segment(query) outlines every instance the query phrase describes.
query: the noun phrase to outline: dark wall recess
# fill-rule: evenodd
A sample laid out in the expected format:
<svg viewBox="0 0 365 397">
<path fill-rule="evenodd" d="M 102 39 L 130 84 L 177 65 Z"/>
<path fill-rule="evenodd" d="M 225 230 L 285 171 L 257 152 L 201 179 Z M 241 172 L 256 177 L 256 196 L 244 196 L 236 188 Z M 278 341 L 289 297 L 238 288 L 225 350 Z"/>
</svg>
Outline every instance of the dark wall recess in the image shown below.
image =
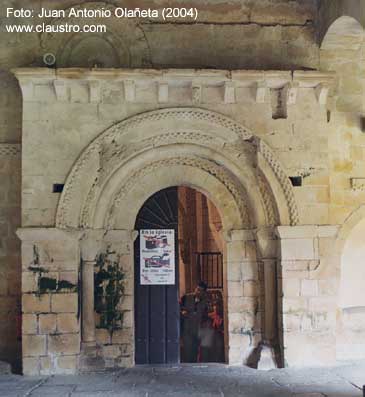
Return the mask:
<svg viewBox="0 0 365 397">
<path fill-rule="evenodd" d="M 292 186 L 297 187 L 303 186 L 302 185 L 302 176 L 293 176 L 288 178 L 290 179 L 290 180 L 292 184 Z"/>
<path fill-rule="evenodd" d="M 64 186 L 64 184 L 53 184 L 53 193 L 62 193 Z"/>
</svg>

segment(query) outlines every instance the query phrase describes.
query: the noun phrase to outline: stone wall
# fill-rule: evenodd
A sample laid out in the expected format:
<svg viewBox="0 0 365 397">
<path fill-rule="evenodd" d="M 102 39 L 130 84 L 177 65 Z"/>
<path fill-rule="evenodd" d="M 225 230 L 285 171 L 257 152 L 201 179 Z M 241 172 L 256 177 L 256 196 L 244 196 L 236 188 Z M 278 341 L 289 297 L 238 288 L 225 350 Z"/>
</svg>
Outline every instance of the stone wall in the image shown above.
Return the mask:
<svg viewBox="0 0 365 397">
<path fill-rule="evenodd" d="M 30 375 L 45 375 L 55 373 L 74 373 L 78 365 L 80 350 L 80 325 L 79 280 L 80 256 L 79 243 L 80 233 L 65 232 L 53 229 L 34 229 L 30 231 L 19 229 L 18 234 L 22 241 L 22 287 L 23 337 L 22 342 L 23 364 L 23 373 Z"/>
<path fill-rule="evenodd" d="M 281 163 L 285 164 L 286 173 L 290 176 L 303 176 L 305 186 L 294 189 L 299 208 L 299 216 L 306 224 L 327 224 L 329 220 L 328 173 L 328 127 L 326 106 L 320 103 L 316 93 L 321 89 L 321 81 L 331 82 L 331 75 L 306 72 L 287 73 L 283 72 L 246 72 L 208 71 L 186 72 L 181 75 L 172 71 L 119 72 L 118 81 L 98 83 L 92 88 L 88 78 L 81 72 L 79 81 L 71 81 L 72 71 L 65 70 L 57 72 L 47 69 L 31 69 L 28 73 L 39 73 L 32 82 L 27 83 L 27 71 L 19 72 L 19 78 L 22 82 L 24 102 L 23 121 L 23 205 L 22 226 L 54 226 L 59 194 L 51 192 L 55 183 L 63 183 L 73 164 L 82 150 L 103 130 L 121 120 L 144 111 L 177 106 L 192 106 L 203 107 L 229 116 L 253 131 L 271 147 Z M 292 84 L 295 101 L 286 100 L 283 105 L 288 116 L 278 119 L 273 118 L 271 87 L 276 87 L 285 93 Z M 168 99 L 160 99 L 161 81 L 168 85 Z M 100 81 L 97 70 L 93 78 Z M 263 88 L 257 88 L 260 81 L 264 84 Z M 197 93 L 196 97 L 191 96 L 193 90 Z M 209 83 L 207 79 L 214 79 L 214 83 Z M 177 78 L 182 85 L 174 83 Z M 45 133 L 50 139 L 44 140 Z M 48 171 L 45 176 L 44 171 L 46 166 Z M 56 75 L 57 84 L 53 84 Z M 40 199 L 43 204 L 39 209 Z M 315 135 L 310 131 L 318 131 Z"/>
<path fill-rule="evenodd" d="M 285 365 L 292 366 L 323 365 L 333 365 L 336 361 L 336 324 L 339 275 L 336 252 L 334 248 L 336 241 L 337 227 L 331 226 L 299 226 L 290 228 L 283 226 L 277 228 L 277 234 L 280 239 L 280 262 L 278 267 L 279 309 L 279 331 L 283 337 L 282 346 L 284 350 Z"/>
<path fill-rule="evenodd" d="M 187 71 L 181 75 L 174 71 L 122 71 L 87 72 L 87 80 L 82 70 L 60 70 L 56 72 L 42 69 L 17 70 L 24 96 L 24 116 L 23 187 L 23 225 L 30 230 L 36 226 L 55 227 L 57 207 L 63 205 L 66 195 L 58 202 L 59 195 L 50 189 L 54 183 L 65 183 L 71 168 L 82 150 L 109 126 L 136 113 L 162 107 L 189 106 L 185 112 L 191 116 L 179 123 L 174 119 L 159 126 L 160 122 L 168 117 L 164 113 L 146 116 L 151 118 L 147 132 L 142 129 L 140 121 L 135 129 L 128 126 L 135 121 L 126 121 L 127 135 L 118 130 L 114 139 L 105 137 L 101 151 L 93 150 L 96 157 L 85 176 L 93 185 L 94 171 L 101 178 L 111 171 L 123 157 L 114 158 L 112 150 L 124 152 L 126 145 L 141 150 L 139 140 L 149 147 L 150 141 L 155 142 L 148 152 L 156 161 L 156 156 L 170 156 L 177 151 L 167 144 L 173 139 L 197 139 L 193 133 L 187 138 L 176 138 L 174 131 L 191 130 L 190 123 L 200 129 L 205 119 L 225 120 L 217 113 L 201 113 L 200 106 L 225 114 L 258 132 L 256 140 L 262 137 L 272 141 L 275 154 L 268 155 L 268 149 L 260 155 L 273 165 L 275 155 L 281 160 L 289 157 L 288 152 L 283 150 L 290 140 L 284 131 L 292 131 L 301 108 L 306 108 L 305 122 L 326 129 L 325 106 L 318 108 L 322 90 L 321 82 L 331 82 L 331 75 L 312 73 L 259 72 Z M 231 200 L 223 200 L 225 192 L 219 189 L 214 197 L 218 199 L 229 237 L 225 253 L 226 271 L 227 355 L 231 364 L 249 363 L 263 337 L 263 328 L 265 323 L 265 340 L 272 342 L 278 337 L 275 325 L 275 250 L 268 250 L 264 243 L 261 249 L 261 255 L 257 258 L 255 230 L 246 235 L 244 231 L 235 231 L 231 235 L 227 220 L 233 225 L 239 220 L 226 207 L 235 203 Z M 110 334 L 104 330 L 96 329 L 96 341 L 101 351 L 100 355 L 107 366 L 133 364 L 133 340 L 125 343 L 132 334 L 132 322 L 127 322 L 126 330 Z M 155 171 L 153 180 L 146 174 L 137 172 L 137 187 L 126 181 L 130 200 L 126 200 L 127 212 L 115 209 L 115 223 L 126 230 L 134 224 L 132 207 L 138 206 L 139 196 L 148 195 L 148 189 L 155 189 L 159 176 Z M 253 171 L 251 155 L 240 152 L 245 145 L 243 140 L 240 145 L 234 132 L 241 129 L 238 125 L 224 134 L 224 149 L 241 160 L 237 165 L 237 178 L 245 180 L 249 169 Z M 309 138 L 298 134 L 298 145 L 287 170 L 295 172 L 310 165 L 310 160 L 317 156 L 319 163 L 326 167 L 326 159 L 319 155 L 325 151 L 325 147 L 310 146 L 313 154 L 306 162 L 300 155 L 306 153 L 306 146 L 300 143 Z M 276 212 L 270 191 L 265 191 L 265 177 L 262 179 L 261 191 L 265 198 L 266 217 L 252 214 L 257 211 L 261 201 L 248 200 L 255 209 L 249 216 L 258 225 L 264 222 L 275 224 Z M 316 195 L 318 188 L 309 188 L 308 200 L 298 200 L 300 216 L 310 204 L 313 217 L 305 221 L 327 222 L 327 218 L 319 218 L 315 209 L 322 206 Z M 234 122 L 227 118 L 218 129 L 213 123 L 204 141 L 215 141 Z M 273 119 L 276 96 L 271 92 L 275 89 L 285 96 L 285 102 L 280 104 L 287 112 L 287 118 Z M 77 205 L 93 200 L 85 185 L 72 183 L 80 192 Z M 281 151 L 279 145 L 279 139 L 266 130 L 281 125 Z M 170 167 L 165 176 L 175 178 L 182 174 Z M 193 151 L 180 142 L 180 149 L 194 155 Z M 113 83 L 105 78 L 105 73 L 113 73 Z M 301 118 L 294 127 L 303 132 Z M 72 221 L 76 226 L 80 225 L 79 213 Z M 69 199 L 67 210 L 77 211 Z M 219 163 L 218 157 L 211 148 L 210 155 Z M 159 145 L 160 155 L 150 153 Z M 282 222 L 298 222 L 295 217 Z M 48 131 L 49 140 L 44 139 L 44 131 Z M 278 164 L 273 171 L 281 175 Z M 208 176 L 202 177 L 200 183 L 206 183 Z M 236 188 L 229 184 L 227 188 L 234 192 Z M 105 189 L 111 195 L 112 186 Z M 198 166 L 191 171 L 197 175 Z M 188 182 L 195 185 L 191 175 Z M 70 188 L 68 177 L 66 189 Z M 288 183 L 287 178 L 279 183 Z M 102 203 L 108 199 L 97 199 Z M 45 163 L 48 167 L 44 173 Z"/>
<path fill-rule="evenodd" d="M 0 251 L 1 271 L 4 275 L 0 290 L 3 300 L 2 310 L 10 319 L 0 329 L 0 358 L 15 363 L 20 354 L 20 346 L 15 337 L 15 317 L 18 310 L 20 283 L 19 243 L 15 240 L 14 230 L 20 225 L 20 189 L 24 208 L 22 226 L 54 226 L 59 193 L 52 193 L 54 184 L 62 184 L 78 155 L 96 136 L 116 122 L 141 112 L 171 106 L 193 106 L 207 108 L 226 115 L 252 130 L 269 145 L 284 166 L 287 176 L 302 177 L 302 186 L 293 187 L 298 204 L 300 223 L 310 225 L 340 225 L 364 203 L 364 80 L 364 34 L 360 23 L 363 17 L 362 8 L 356 8 L 353 2 L 321 1 L 319 35 L 323 38 L 328 23 L 344 12 L 358 18 L 358 22 L 346 19 L 333 26 L 319 51 L 315 26 L 318 5 L 314 2 L 264 1 L 257 2 L 232 1 L 228 4 L 213 4 L 199 1 L 196 6 L 201 9 L 200 24 L 186 25 L 175 21 L 171 23 L 142 21 L 122 22 L 110 21 L 111 49 L 118 49 L 116 58 L 111 57 L 103 38 L 84 40 L 82 53 L 100 55 L 100 63 L 106 66 L 125 67 L 211 67 L 234 69 L 244 68 L 285 70 L 308 68 L 336 72 L 336 88 L 329 90 L 330 81 L 300 72 L 255 74 L 251 83 L 240 84 L 242 76 L 229 72 L 216 72 L 214 84 L 206 86 L 204 72 L 197 77 L 198 83 L 194 86 L 188 71 L 184 85 L 168 85 L 177 76 L 166 77 L 153 70 L 147 79 L 154 80 L 150 85 L 141 84 L 107 83 L 100 90 L 85 79 L 79 84 L 51 86 L 40 78 L 34 84 L 24 88 L 24 126 L 21 130 L 22 109 L 20 88 L 8 69 L 20 66 L 41 65 L 43 52 L 50 51 L 57 55 L 59 66 L 89 66 L 89 60 L 75 55 L 76 42 L 65 36 L 9 35 L 0 31 L 0 155 L 2 184 L 0 190 Z M 295 335 L 309 343 L 322 332 L 332 341 L 326 327 L 317 317 L 324 315 L 309 308 L 322 295 L 321 288 L 331 290 L 335 282 L 331 276 L 317 279 L 316 270 L 306 266 L 319 260 L 319 269 L 338 272 L 341 252 L 337 252 L 337 258 L 323 254 L 300 258 L 294 264 L 288 257 L 282 264 L 282 274 L 302 273 L 282 285 L 284 293 L 294 293 L 297 312 L 293 317 L 285 308 L 283 334 L 289 365 L 295 362 L 290 349 L 296 347 L 290 338 Z M 55 367 L 42 367 L 50 353 L 43 351 L 37 356 L 31 356 L 25 350 L 29 372 L 35 362 L 38 371 L 53 371 Z M 50 334 L 40 332 L 40 313 L 23 313 L 38 322 L 32 333 L 41 344 L 50 338 Z M 24 181 L 20 187 L 20 148 L 3 144 L 20 145 L 23 134 L 23 157 Z M 320 245 L 326 238 L 317 230 L 311 238 Z M 75 5 L 77 0 L 56 3 L 63 7 Z M 100 340 L 110 341 L 103 331 L 96 331 Z M 113 347 L 109 363 L 119 361 Z M 328 360 L 333 359 L 333 351 L 328 348 Z M 304 245 L 297 250 L 305 249 L 309 242 L 301 241 Z M 7 0 L 6 5 L 14 6 L 15 1 Z M 168 87 L 168 104 L 166 100 L 166 82 Z M 133 81 L 134 77 L 129 76 L 123 80 Z M 47 293 L 50 297 L 50 306 L 54 293 Z M 331 305 L 328 320 L 333 315 Z M 23 264 L 28 267 L 29 256 Z M 69 360 L 75 362 L 76 353 Z"/>
<path fill-rule="evenodd" d="M 42 57 L 47 51 L 57 54 L 58 65 L 71 66 L 89 66 L 89 59 L 98 59 L 104 66 L 161 67 L 186 67 L 271 68 L 316 67 L 318 63 L 318 48 L 315 41 L 316 2 L 261 1 L 257 2 L 235 0 L 227 4 L 218 4 L 207 1 L 194 1 L 190 4 L 197 7 L 200 12 L 198 24 L 186 26 L 178 21 L 152 23 L 148 21 L 108 21 L 109 36 L 107 41 L 102 37 L 87 37 L 77 52 L 78 39 L 72 40 L 66 35 L 7 34 L 3 28 L 0 32 L 0 143 L 21 143 L 22 98 L 17 82 L 9 70 L 13 67 L 42 65 Z M 1 257 L 4 262 L 1 269 L 4 274 L 2 293 L 5 312 L 12 317 L 0 332 L 1 339 L 5 343 L 0 349 L 0 358 L 19 364 L 20 342 L 15 342 L 14 319 L 20 301 L 19 290 L 20 273 L 14 269 L 19 269 L 19 243 L 15 243 L 14 236 L 15 229 L 20 225 L 20 173 L 20 158 L 16 160 L 5 160 L 6 166 L 1 168 L 1 174 L 11 185 L 1 183 L 11 199 L 0 197 L 0 210 L 5 212 L 0 219 L 7 232 L 2 235 Z M 112 93 L 98 111 L 102 120 L 97 128 L 91 117 L 84 130 L 99 131 L 108 126 L 113 119 L 122 119 L 126 114 L 115 106 Z M 52 206 L 57 202 L 57 194 L 50 195 L 51 184 L 62 182 L 70 164 L 52 176 L 44 192 Z M 89 2 L 74 0 L 53 0 L 41 3 L 44 7 L 65 8 Z M 39 185 L 35 174 L 22 188 L 24 201 L 29 201 L 28 196 Z M 18 7 L 18 2 L 14 0 L 3 1 L 0 13 L 0 25 L 4 27 L 4 7 Z M 40 224 L 51 224 L 48 205 L 38 213 L 44 219 Z M 146 0 L 146 6 L 160 8 L 164 2 Z M 26 5 L 38 11 L 41 5 L 38 1 L 29 0 Z M 114 5 L 132 7 L 136 6 L 134 1 L 122 2 L 116 0 Z M 26 118 L 40 118 L 30 110 L 25 114 Z M 13 23 L 34 23 L 30 20 L 18 19 Z M 127 113 L 132 114 L 139 111 L 138 106 Z M 74 157 L 81 147 L 78 147 L 69 160 Z M 86 58 L 78 54 L 89 54 Z M 42 125 L 47 129 L 47 122 Z M 79 111 L 83 108 L 81 103 Z"/>
</svg>

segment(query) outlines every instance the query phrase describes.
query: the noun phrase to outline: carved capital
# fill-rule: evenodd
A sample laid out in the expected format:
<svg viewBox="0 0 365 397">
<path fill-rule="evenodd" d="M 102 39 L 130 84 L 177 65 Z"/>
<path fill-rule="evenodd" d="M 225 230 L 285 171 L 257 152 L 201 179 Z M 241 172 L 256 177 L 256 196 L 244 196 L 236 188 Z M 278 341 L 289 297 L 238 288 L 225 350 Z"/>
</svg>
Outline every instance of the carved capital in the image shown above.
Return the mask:
<svg viewBox="0 0 365 397">
<path fill-rule="evenodd" d="M 95 261 L 96 257 L 101 250 L 103 245 L 104 240 L 105 230 L 103 229 L 90 229 L 85 231 L 80 243 L 81 255 L 83 261 L 90 262 Z"/>
</svg>

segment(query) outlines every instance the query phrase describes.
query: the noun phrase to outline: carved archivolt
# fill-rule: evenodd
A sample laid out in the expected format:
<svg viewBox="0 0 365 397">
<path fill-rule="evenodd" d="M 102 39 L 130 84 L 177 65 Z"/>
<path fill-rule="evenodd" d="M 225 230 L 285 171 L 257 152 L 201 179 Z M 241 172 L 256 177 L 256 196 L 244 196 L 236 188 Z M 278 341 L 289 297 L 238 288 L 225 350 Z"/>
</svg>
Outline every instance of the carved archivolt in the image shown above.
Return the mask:
<svg viewBox="0 0 365 397">
<path fill-rule="evenodd" d="M 119 144 L 114 138 L 110 143 L 103 142 L 99 151 L 100 159 L 100 167 L 85 201 L 81 215 L 81 220 L 80 224 L 84 227 L 91 227 L 91 215 L 92 209 L 96 204 L 97 198 L 103 183 L 111 173 L 127 159 L 139 152 L 158 147 L 171 144 L 193 143 L 218 148 L 226 147 L 223 139 L 206 134 L 190 131 L 174 131 L 144 139 L 136 143 L 124 144 Z M 241 154 L 245 145 L 241 145 Z"/>
<path fill-rule="evenodd" d="M 287 203 L 289 212 L 290 220 L 290 225 L 294 226 L 299 223 L 299 217 L 298 210 L 295 199 L 293 191 L 292 186 L 289 179 L 280 164 L 274 156 L 272 152 L 266 143 L 261 140 L 259 142 L 259 148 L 260 152 L 271 168 L 279 182 L 283 190 Z"/>
<path fill-rule="evenodd" d="M 257 175 L 258 184 L 265 211 L 268 226 L 273 226 L 278 225 L 280 220 L 277 209 L 275 205 L 275 201 L 274 197 L 266 180 L 264 176 L 260 170 L 258 170 Z"/>
<path fill-rule="evenodd" d="M 125 159 L 143 150 L 176 143 L 191 143 L 200 144 L 206 146 L 222 147 L 226 145 L 223 139 L 207 134 L 201 133 L 194 131 L 170 131 L 163 134 L 143 139 L 135 143 L 123 144 L 124 143 L 119 144 L 114 138 L 111 142 L 103 142 L 100 151 L 100 165 L 101 165 L 99 182 L 100 181 L 104 180 L 106 175 L 107 175 L 114 169 Z"/>
<path fill-rule="evenodd" d="M 71 226 L 92 227 L 91 222 L 93 211 L 104 184 L 111 174 L 131 157 L 146 150 L 172 144 L 189 143 L 210 148 L 227 153 L 230 158 L 236 158 L 235 163 L 239 164 L 241 156 L 248 158 L 249 152 L 260 151 L 272 170 L 286 198 L 291 224 L 298 224 L 298 213 L 291 184 L 285 173 L 266 144 L 258 139 L 254 140 L 251 132 L 223 115 L 206 110 L 194 108 L 170 108 L 141 114 L 121 122 L 107 130 L 94 140 L 82 154 L 69 175 L 59 203 L 56 221 L 57 227 L 65 228 Z M 204 163 L 202 159 L 197 158 L 183 159 L 180 156 L 178 161 L 203 169 L 220 179 L 227 187 L 241 207 L 242 215 L 247 216 L 247 210 L 242 189 L 238 189 L 238 185 L 227 182 L 227 174 L 223 166 L 219 166 L 213 162 Z M 263 187 L 265 183 L 271 184 L 262 176 L 258 183 L 265 206 L 269 222 L 278 223 L 278 218 L 275 214 L 275 204 L 270 205 L 269 201 L 275 201 L 271 194 L 270 186 Z M 180 121 L 188 122 L 195 130 L 177 131 L 171 125 L 179 125 Z M 147 166 L 145 171 L 139 169 L 138 173 L 147 172 L 153 167 L 168 165 L 171 159 L 167 159 L 162 162 Z M 162 130 L 161 134 L 148 136 L 151 125 L 158 126 L 157 130 Z M 133 140 L 133 135 L 137 131 L 144 132 L 146 138 Z M 223 131 L 219 135 L 211 132 L 212 128 Z M 79 208 L 78 216 L 72 206 Z M 166 131 L 167 126 L 171 131 Z"/>
<path fill-rule="evenodd" d="M 195 121 L 204 121 L 224 128 L 230 130 L 236 134 L 238 138 L 245 140 L 250 139 L 253 135 L 250 131 L 227 117 L 218 113 L 202 109 L 194 108 L 171 108 L 167 109 L 164 109 L 141 114 L 126 120 L 109 129 L 104 136 L 105 138 L 112 137 L 131 128 L 135 128 L 139 125 L 146 122 L 152 122 L 157 121 L 161 122 L 169 120 L 176 121 L 180 120 Z"/>
<path fill-rule="evenodd" d="M 248 208 L 245 199 L 247 195 L 240 184 L 234 180 L 233 176 L 228 173 L 225 169 L 213 162 L 205 159 L 194 157 L 178 157 L 174 158 L 169 158 L 153 162 L 145 166 L 134 173 L 124 182 L 123 182 L 121 187 L 114 197 L 112 204 L 108 212 L 106 227 L 108 229 L 113 229 L 113 221 L 115 217 L 115 213 L 121 210 L 119 206 L 122 201 L 135 185 L 138 184 L 140 179 L 145 176 L 153 173 L 160 168 L 164 168 L 168 169 L 169 166 L 180 165 L 187 166 L 202 170 L 212 175 L 224 185 L 231 194 L 239 210 L 243 223 L 249 228 L 251 225 Z"/>
<path fill-rule="evenodd" d="M 0 143 L 0 157 L 6 156 L 8 157 L 19 156 L 21 152 L 21 145 L 19 144 L 8 144 Z"/>
</svg>

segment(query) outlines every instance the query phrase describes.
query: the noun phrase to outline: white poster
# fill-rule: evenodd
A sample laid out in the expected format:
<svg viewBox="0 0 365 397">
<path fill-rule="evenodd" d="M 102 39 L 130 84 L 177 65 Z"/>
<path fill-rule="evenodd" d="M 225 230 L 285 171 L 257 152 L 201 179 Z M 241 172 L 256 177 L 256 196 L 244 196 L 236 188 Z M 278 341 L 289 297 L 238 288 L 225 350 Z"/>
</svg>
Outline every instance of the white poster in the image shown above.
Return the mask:
<svg viewBox="0 0 365 397">
<path fill-rule="evenodd" d="M 174 229 L 144 229 L 140 231 L 140 285 L 175 285 L 175 242 Z"/>
</svg>

